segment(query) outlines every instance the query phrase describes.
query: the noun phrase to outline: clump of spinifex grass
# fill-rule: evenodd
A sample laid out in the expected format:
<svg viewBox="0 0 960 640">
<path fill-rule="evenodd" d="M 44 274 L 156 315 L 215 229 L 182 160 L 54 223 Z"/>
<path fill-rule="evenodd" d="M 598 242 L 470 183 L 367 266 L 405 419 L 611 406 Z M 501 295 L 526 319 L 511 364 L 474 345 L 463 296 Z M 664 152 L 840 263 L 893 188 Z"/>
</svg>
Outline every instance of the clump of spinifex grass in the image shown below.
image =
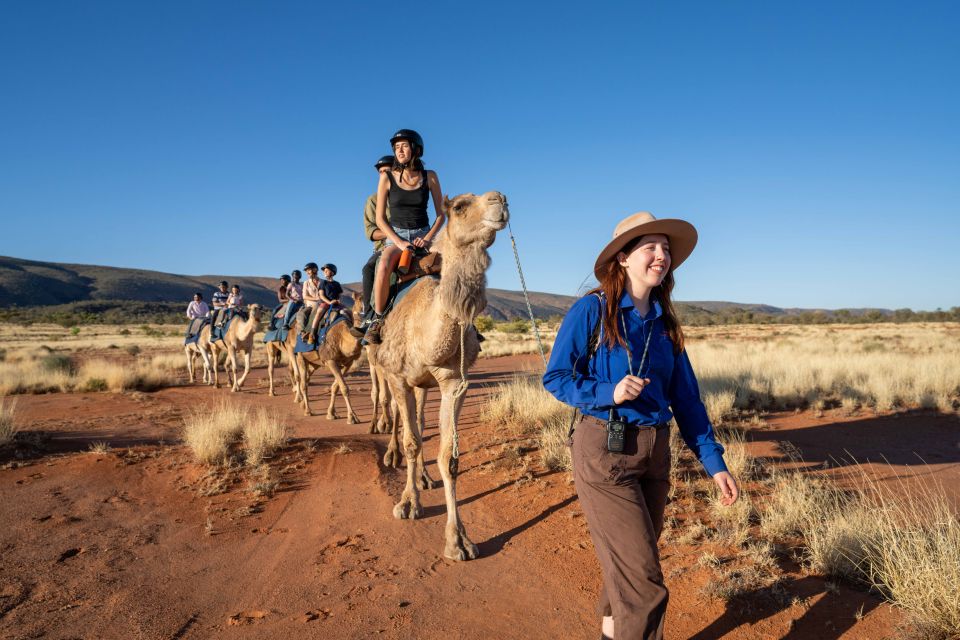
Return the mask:
<svg viewBox="0 0 960 640">
<path fill-rule="evenodd" d="M 14 399 L 9 401 L 5 398 L 0 397 L 0 447 L 12 442 L 17 432 L 17 429 L 14 418 L 14 414 L 16 406 L 16 400 Z"/>
<path fill-rule="evenodd" d="M 482 419 L 514 435 L 536 435 L 544 464 L 552 470 L 569 470 L 571 466 L 569 450 L 565 444 L 572 409 L 557 400 L 545 390 L 537 376 L 518 376 L 508 383 L 500 385 L 482 411 Z"/>
<path fill-rule="evenodd" d="M 234 404 L 222 400 L 214 406 L 193 409 L 185 420 L 184 439 L 199 463 L 214 465 L 226 465 L 233 461 L 232 451 L 236 448 L 250 466 L 258 466 L 275 451 L 286 443 L 288 436 L 288 429 L 278 417 L 261 409 L 253 412 L 245 406 Z"/>
</svg>

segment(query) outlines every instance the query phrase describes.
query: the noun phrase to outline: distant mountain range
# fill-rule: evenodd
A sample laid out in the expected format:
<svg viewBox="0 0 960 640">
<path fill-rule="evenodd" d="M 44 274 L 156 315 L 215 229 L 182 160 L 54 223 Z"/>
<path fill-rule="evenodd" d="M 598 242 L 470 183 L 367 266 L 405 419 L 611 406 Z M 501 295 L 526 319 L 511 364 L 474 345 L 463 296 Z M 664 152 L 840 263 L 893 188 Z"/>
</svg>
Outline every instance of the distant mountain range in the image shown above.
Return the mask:
<svg viewBox="0 0 960 640">
<path fill-rule="evenodd" d="M 178 302 L 186 306 L 195 291 L 203 291 L 207 300 L 218 282 L 223 280 L 240 285 L 247 301 L 268 305 L 276 304 L 276 278 L 227 275 L 181 275 L 145 270 L 98 266 L 44 262 L 0 256 L 0 308 L 60 305 L 88 301 Z M 815 309 L 781 308 L 768 305 L 713 301 L 678 302 L 678 310 L 681 314 L 706 315 L 737 313 L 779 316 L 788 316 L 812 313 L 837 314 L 835 310 Z M 498 289 L 487 289 L 488 305 L 484 313 L 498 320 L 528 317 L 523 292 Z M 577 297 L 539 292 L 528 292 L 535 317 L 544 318 L 564 314 Z M 851 315 L 861 315 L 872 311 L 887 315 L 894 312 L 883 309 L 850 309 L 845 311 Z M 345 288 L 359 290 L 359 283 L 346 283 Z"/>
</svg>

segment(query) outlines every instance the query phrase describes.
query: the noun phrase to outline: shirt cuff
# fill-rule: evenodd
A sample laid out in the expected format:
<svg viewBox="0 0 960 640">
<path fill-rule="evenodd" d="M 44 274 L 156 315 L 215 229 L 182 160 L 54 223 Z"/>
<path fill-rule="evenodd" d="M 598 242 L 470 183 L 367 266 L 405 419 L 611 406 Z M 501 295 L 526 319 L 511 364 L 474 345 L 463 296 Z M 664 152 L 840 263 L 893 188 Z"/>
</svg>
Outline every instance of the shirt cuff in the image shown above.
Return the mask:
<svg viewBox="0 0 960 640">
<path fill-rule="evenodd" d="M 701 462 L 707 474 L 712 477 L 719 472 L 728 471 L 725 462 L 721 453 L 716 452 L 710 454 L 702 459 Z"/>
<path fill-rule="evenodd" d="M 611 408 L 615 405 L 613 397 L 615 385 L 614 383 L 598 382 L 596 386 L 596 402 L 599 407 L 607 408 Z"/>
</svg>

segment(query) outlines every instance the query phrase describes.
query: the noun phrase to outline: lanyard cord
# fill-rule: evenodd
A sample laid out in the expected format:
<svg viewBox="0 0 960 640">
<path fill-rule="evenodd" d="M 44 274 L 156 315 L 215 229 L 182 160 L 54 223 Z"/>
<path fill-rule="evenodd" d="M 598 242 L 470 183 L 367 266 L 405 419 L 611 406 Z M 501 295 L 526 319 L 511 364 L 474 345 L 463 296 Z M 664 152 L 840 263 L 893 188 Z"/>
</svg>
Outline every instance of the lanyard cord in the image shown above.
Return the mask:
<svg viewBox="0 0 960 640">
<path fill-rule="evenodd" d="M 625 321 L 621 311 L 620 316 L 621 326 L 623 330 L 623 336 L 627 343 L 625 349 L 628 362 L 628 375 L 634 375 L 633 370 L 631 353 Z M 652 326 L 645 338 L 644 350 L 641 359 L 640 364 L 635 375 L 639 377 L 642 370 L 647 360 L 649 345 L 653 332 Z M 615 410 L 611 407 L 609 411 L 609 420 L 613 422 L 615 414 Z M 644 329 L 645 322 L 641 319 L 641 329 Z"/>
<path fill-rule="evenodd" d="M 628 373 L 639 377 L 647 359 L 650 340 L 653 332 L 652 326 L 650 330 L 647 334 L 645 340 L 644 349 L 640 364 L 635 375 L 633 371 L 631 354 L 631 350 L 629 347 L 629 341 L 625 350 L 628 362 Z M 627 339 L 627 331 L 624 318 L 621 312 L 620 319 L 624 334 L 624 338 Z M 641 329 L 644 330 L 645 321 L 641 321 Z"/>
</svg>

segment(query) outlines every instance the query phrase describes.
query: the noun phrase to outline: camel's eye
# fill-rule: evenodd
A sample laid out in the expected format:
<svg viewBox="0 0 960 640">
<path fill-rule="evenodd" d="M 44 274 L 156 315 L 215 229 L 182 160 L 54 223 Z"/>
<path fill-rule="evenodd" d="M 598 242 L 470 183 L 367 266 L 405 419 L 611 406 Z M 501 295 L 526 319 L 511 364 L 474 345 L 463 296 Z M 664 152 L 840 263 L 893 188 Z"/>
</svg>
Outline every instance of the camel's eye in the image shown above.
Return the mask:
<svg viewBox="0 0 960 640">
<path fill-rule="evenodd" d="M 461 213 L 465 210 L 465 206 L 462 202 L 458 202 L 453 205 L 454 210 L 457 214 Z"/>
</svg>

